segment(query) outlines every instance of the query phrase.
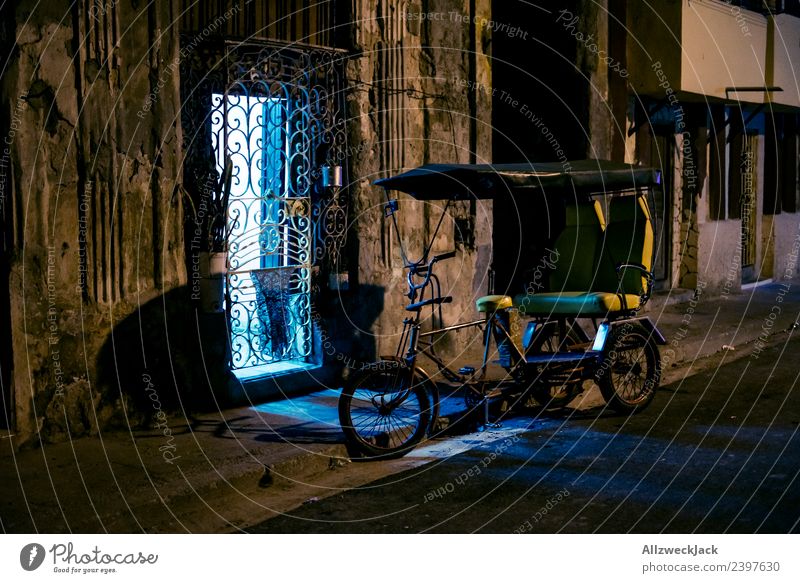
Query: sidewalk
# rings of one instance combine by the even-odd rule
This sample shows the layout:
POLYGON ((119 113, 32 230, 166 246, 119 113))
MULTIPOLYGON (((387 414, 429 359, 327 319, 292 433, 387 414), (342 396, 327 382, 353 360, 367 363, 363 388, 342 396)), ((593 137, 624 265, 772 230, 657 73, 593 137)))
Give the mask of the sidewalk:
MULTIPOLYGON (((337 406, 339 391, 331 387, 302 397, 192 417, 169 419, 170 438, 160 430, 112 433, 15 453, 9 437, 0 438, 0 495, 0 525, 5 532, 202 532, 231 530, 326 495, 351 483, 356 473, 363 484, 382 472, 394 471, 426 462, 422 457, 350 467, 338 421, 337 406)), ((665 370, 724 350, 733 351, 737 357, 758 349, 756 342, 766 329, 774 335, 790 329, 800 317, 800 281, 787 289, 777 284, 765 285, 728 298, 713 298, 686 292, 653 298, 647 313, 671 343, 661 349, 665 370)), ((462 400, 453 398, 443 404, 443 416, 454 417, 465 409, 462 400)), ((481 433, 466 439, 479 440, 481 433)))

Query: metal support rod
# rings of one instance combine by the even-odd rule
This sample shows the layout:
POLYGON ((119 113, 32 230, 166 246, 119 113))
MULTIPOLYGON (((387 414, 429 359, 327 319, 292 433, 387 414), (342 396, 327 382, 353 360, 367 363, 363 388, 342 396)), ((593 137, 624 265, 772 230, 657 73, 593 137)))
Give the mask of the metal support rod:
POLYGON ((421 333, 420 336, 421 338, 438 334, 450 331, 454 331, 460 329, 477 326, 484 324, 485 320, 481 319, 482 320, 476 320, 469 322, 450 326, 443 328, 436 329, 421 333))

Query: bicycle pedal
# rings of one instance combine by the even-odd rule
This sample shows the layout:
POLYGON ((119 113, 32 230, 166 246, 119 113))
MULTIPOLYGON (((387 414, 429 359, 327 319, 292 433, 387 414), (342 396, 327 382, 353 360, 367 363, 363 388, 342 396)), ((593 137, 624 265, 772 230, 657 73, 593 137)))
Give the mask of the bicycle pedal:
POLYGON ((503 424, 498 422, 493 422, 491 423, 481 424, 478 429, 478 432, 482 432, 495 429, 501 429, 503 426, 503 424))
POLYGON ((473 367, 469 366, 464 366, 459 369, 458 373, 461 375, 465 376, 474 374, 475 370, 477 370, 473 367))

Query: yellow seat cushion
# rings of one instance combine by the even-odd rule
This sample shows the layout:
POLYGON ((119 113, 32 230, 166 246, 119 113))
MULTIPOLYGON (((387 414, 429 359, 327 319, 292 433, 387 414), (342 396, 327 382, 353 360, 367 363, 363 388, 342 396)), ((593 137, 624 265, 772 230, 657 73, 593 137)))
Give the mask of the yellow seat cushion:
MULTIPOLYGON (((559 293, 545 293, 515 296, 514 303, 522 315, 534 315, 538 316, 557 315, 588 316, 592 315, 603 316, 611 312, 617 312, 623 309, 621 295, 607 292, 563 292, 559 293)), ((640 296, 626 293, 625 298, 628 310, 639 308, 640 296)))
POLYGON ((512 307, 513 303, 511 297, 506 295, 489 295, 479 298, 476 302, 477 310, 480 312, 495 312, 495 311, 512 307))

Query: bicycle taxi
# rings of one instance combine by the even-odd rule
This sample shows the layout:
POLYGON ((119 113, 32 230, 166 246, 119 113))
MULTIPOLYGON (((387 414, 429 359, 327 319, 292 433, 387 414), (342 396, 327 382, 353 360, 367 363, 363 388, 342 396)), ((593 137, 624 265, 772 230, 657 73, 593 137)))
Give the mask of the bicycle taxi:
MULTIPOLYGON (((654 233, 648 202, 651 189, 661 182, 657 170, 601 160, 583 160, 567 163, 543 163, 504 165, 427 165, 375 182, 386 191, 385 214, 392 217, 407 271, 409 305, 396 354, 372 364, 346 384, 339 401, 339 419, 351 449, 369 459, 403 456, 434 430, 439 410, 439 387, 420 362, 421 354, 436 366, 437 377, 464 391, 468 406, 482 412, 484 426, 489 425, 489 402, 500 397, 534 398, 542 408, 566 407, 591 381, 597 384, 608 406, 623 415, 639 412, 652 401, 660 381, 661 364, 658 346, 667 343, 652 321, 640 312, 652 294, 654 233), (489 277, 491 294, 476 299, 478 319, 431 329, 430 322, 442 322, 442 307, 453 299, 442 295, 436 264, 455 256, 455 252, 431 256, 430 250, 450 206, 455 200, 495 200, 494 223, 508 229, 507 208, 535 210, 520 219, 521 230, 539 235, 530 261, 537 262, 547 253, 545 281, 525 286, 509 276, 500 287, 489 277), (395 215, 400 205, 388 196, 390 191, 404 192, 419 200, 446 200, 438 225, 419 260, 407 260, 395 215), (483 358, 479 364, 452 370, 436 352, 435 339, 446 332, 472 329, 483 338, 483 358), (511 335, 510 313, 515 310, 526 322, 519 344, 511 335), (487 371, 494 356, 504 371, 502 378, 489 378, 487 371)), ((515 261, 513 273, 525 273, 524 262, 515 261)), ((493 262, 498 263, 497 243, 493 262)))

